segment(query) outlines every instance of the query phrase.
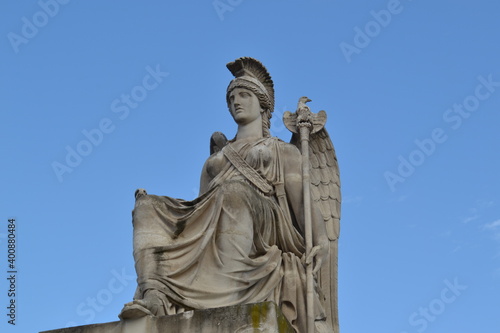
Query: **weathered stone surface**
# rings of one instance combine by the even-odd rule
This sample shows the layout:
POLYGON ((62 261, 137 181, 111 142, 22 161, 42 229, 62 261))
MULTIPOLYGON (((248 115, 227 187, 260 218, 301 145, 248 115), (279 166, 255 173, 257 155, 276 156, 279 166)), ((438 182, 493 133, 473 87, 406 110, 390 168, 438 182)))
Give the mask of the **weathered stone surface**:
POLYGON ((242 57, 226 65, 235 79, 230 81, 225 94, 228 108, 237 128, 235 137, 231 140, 217 131, 210 140, 210 154, 202 169, 199 197, 189 201, 172 197, 149 194, 143 189, 136 190, 136 200, 132 216, 134 255, 138 286, 133 301, 126 303, 118 317, 123 320, 139 319, 144 316, 162 316, 180 313, 187 309, 210 309, 269 301, 276 302, 296 333, 338 333, 337 306, 337 250, 339 231, 341 194, 338 166, 332 142, 325 128, 326 114, 323 110, 315 115, 306 104, 310 99, 304 96, 300 98, 295 113, 285 112, 285 125, 293 134, 291 142, 287 143, 271 135, 270 128, 274 104, 274 83, 267 69, 257 59, 242 57))
POLYGON ((203 310, 190 311, 182 314, 167 316, 156 317, 148 316, 137 319, 125 320, 114 322, 74 327, 41 332, 42 333, 162 333, 173 332, 177 333, 181 332, 204 333, 225 333, 229 332, 242 333, 254 333, 258 332, 267 333, 293 333, 293 329, 285 318, 276 304, 269 302, 203 310))

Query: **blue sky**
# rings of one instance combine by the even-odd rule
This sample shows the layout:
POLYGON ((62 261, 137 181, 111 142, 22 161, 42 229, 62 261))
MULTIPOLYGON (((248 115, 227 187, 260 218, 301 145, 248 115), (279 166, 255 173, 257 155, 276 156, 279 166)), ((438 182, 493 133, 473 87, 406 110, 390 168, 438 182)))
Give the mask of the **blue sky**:
POLYGON ((116 320, 122 304, 131 300, 136 286, 133 262, 131 213, 135 188, 146 188, 149 193, 191 199, 197 196, 200 170, 209 153, 209 136, 216 130, 234 136, 235 127, 225 105, 225 90, 231 76, 224 64, 241 56, 252 56, 262 61, 274 79, 277 97, 271 133, 287 141, 290 135, 280 121, 285 110, 294 110, 299 96, 308 95, 312 111, 327 110, 327 127, 335 145, 341 169, 343 200, 339 268, 339 313, 342 332, 412 333, 417 332, 498 332, 500 325, 500 180, 499 135, 500 107, 500 6, 496 1, 362 0, 315 0, 123 1, 116 3, 97 1, 42 0, 5 2, 0 7, 0 30, 2 111, 0 115, 1 154, 0 235, 0 330, 4 332, 31 332, 116 320), (7 219, 16 218, 16 326, 8 324, 7 219))

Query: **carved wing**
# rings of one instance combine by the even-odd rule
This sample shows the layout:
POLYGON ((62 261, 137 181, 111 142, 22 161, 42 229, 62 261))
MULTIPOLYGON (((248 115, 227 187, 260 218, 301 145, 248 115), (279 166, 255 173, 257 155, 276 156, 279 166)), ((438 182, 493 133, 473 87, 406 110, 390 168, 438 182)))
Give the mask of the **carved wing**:
POLYGON ((222 150, 222 148, 226 145, 228 141, 225 135, 221 132, 214 132, 211 137, 210 142, 210 155, 211 155, 218 152, 222 150))
MULTIPOLYGON (((338 312, 337 308, 338 296, 337 285, 338 287, 338 239, 340 231, 341 201, 339 168, 334 147, 327 131, 324 128, 319 131, 310 135, 309 149, 311 186, 312 198, 321 211, 326 227, 328 237, 330 241, 330 258, 329 262, 323 264, 318 275, 318 281, 326 298, 325 310, 328 319, 334 329, 334 332, 338 332, 338 312)), ((291 142, 300 148, 299 134, 293 134, 291 142)))

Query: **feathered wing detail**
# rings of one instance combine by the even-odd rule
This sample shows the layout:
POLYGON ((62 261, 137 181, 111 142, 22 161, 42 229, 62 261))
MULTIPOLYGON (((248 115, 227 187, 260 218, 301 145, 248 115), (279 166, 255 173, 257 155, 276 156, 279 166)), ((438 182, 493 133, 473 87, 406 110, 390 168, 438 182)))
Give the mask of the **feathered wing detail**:
MULTIPOLYGON (((312 199, 319 208, 324 220, 328 237, 330 241, 330 258, 329 262, 324 263, 318 275, 319 284, 324 295, 326 296, 325 309, 327 317, 333 328, 335 333, 339 333, 338 314, 338 292, 337 288, 338 284, 338 239, 340 231, 341 202, 340 181, 339 168, 334 147, 327 131, 324 128, 319 131, 310 135, 309 148, 311 188, 312 199)), ((299 134, 293 134, 291 143, 300 148, 299 134)))

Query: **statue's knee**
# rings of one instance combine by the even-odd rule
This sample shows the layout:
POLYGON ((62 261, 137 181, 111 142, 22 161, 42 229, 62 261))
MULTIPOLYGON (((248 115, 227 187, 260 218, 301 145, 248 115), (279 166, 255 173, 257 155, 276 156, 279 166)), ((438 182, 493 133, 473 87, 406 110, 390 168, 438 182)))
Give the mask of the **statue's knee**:
POLYGON ((147 194, 146 190, 144 189, 137 189, 135 192, 135 198, 136 200, 143 196, 146 196, 147 194))
POLYGON ((153 206, 154 202, 154 200, 152 196, 148 195, 143 195, 136 199, 135 206, 136 210, 138 207, 149 206, 153 206))
POLYGON ((133 226, 137 226, 141 224, 148 223, 148 221, 152 211, 154 211, 155 201, 153 197, 148 195, 144 195, 137 199, 136 200, 134 208, 132 215, 133 215, 133 226))

